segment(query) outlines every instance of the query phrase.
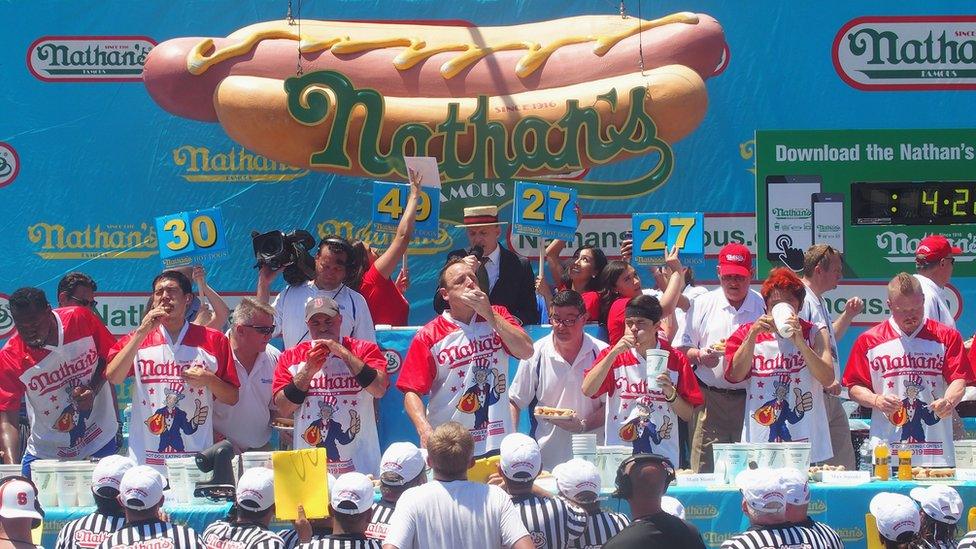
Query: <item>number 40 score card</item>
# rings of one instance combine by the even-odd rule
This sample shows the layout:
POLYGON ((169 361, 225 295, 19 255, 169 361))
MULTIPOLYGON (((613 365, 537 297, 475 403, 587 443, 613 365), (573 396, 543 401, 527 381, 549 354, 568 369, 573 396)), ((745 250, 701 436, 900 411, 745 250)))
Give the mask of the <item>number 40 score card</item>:
POLYGON ((635 263, 643 265, 662 264, 667 251, 677 245, 680 258, 693 260, 703 258, 704 246, 703 213, 693 213, 665 212, 663 213, 641 213, 632 215, 633 247, 633 256, 635 263))

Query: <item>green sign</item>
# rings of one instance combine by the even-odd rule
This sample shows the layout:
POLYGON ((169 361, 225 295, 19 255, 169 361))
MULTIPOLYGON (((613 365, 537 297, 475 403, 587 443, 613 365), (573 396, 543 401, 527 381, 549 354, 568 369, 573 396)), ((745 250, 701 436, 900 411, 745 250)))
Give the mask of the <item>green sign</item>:
POLYGON ((964 251, 956 259, 954 276, 976 276, 976 130, 872 130, 758 131, 756 135, 757 179, 757 234, 758 276, 763 277, 771 268, 784 265, 801 270, 803 251, 813 243, 829 243, 845 252, 846 276, 854 278, 888 278, 901 271, 914 272, 914 252, 923 236, 940 233, 964 251))

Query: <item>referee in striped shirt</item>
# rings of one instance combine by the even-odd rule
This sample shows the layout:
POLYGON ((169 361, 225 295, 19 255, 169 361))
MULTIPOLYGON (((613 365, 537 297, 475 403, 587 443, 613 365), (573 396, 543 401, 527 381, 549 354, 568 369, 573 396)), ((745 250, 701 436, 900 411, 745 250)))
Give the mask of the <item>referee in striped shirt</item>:
POLYGON ((93 472, 91 488, 97 508, 95 512, 67 523, 60 531, 56 540, 55 549, 89 549, 98 545, 123 526, 125 521, 125 514, 118 500, 120 482, 125 472, 135 466, 134 461, 127 457, 116 455, 111 455, 100 459, 93 472))
POLYGON ((574 549, 599 549, 614 536, 630 524, 630 520, 626 515, 601 509, 599 499, 601 484, 599 472, 593 464, 581 459, 575 458, 553 468, 553 475, 556 479, 559 496, 583 511, 586 521, 582 534, 577 540, 568 546, 574 549))
POLYGON ((743 471, 736 479, 736 483, 742 494, 742 510, 749 517, 750 529, 727 540, 721 545, 722 549, 772 549, 787 546, 804 546, 813 549, 825 549, 835 546, 826 544, 822 537, 809 528, 789 523, 786 518, 787 499, 780 475, 773 469, 755 469, 743 471))
POLYGON ((329 514, 333 519, 333 534, 299 545, 299 549, 381 549, 381 541, 367 538, 365 532, 372 516, 374 489, 372 481, 362 473, 350 472, 339 476, 330 488, 329 514))
POLYGON ((810 498, 809 479, 808 474, 792 468, 779 469, 780 480, 784 489, 786 501, 786 521, 795 525, 809 528, 819 538, 818 547, 837 549, 841 549, 844 545, 838 534, 830 526, 812 519, 808 513, 810 498))
POLYGON ((426 483, 426 460, 422 451, 413 444, 408 442, 395 442, 387 448, 380 460, 380 489, 381 497, 380 501, 374 504, 372 517, 366 531, 367 537, 381 541, 385 540, 390 521, 397 502, 404 491, 409 488, 426 483))
POLYGON ((236 519, 232 522, 220 521, 213 523, 204 531, 203 540, 208 549, 223 549, 228 546, 237 549, 283 549, 283 540, 278 536, 267 529, 274 514, 274 475, 272 470, 262 467, 246 470, 241 476, 237 484, 235 497, 237 505, 236 519))
POLYGON ((555 549, 566 549, 580 538, 586 525, 586 516, 563 500, 551 497, 543 491, 535 489, 534 481, 541 471, 542 463, 541 449, 535 440, 523 433, 513 433, 506 436, 500 444, 500 460, 498 468, 502 488, 510 495, 536 548, 555 549))
POLYGON ((157 544, 156 540, 166 540, 165 544, 173 549, 203 549, 204 545, 193 529, 184 526, 162 521, 159 516, 163 501, 164 478, 156 470, 148 466, 135 466, 128 470, 120 480, 119 499, 125 511, 126 525, 114 533, 99 545, 97 549, 126 549, 137 546, 144 547, 157 544))

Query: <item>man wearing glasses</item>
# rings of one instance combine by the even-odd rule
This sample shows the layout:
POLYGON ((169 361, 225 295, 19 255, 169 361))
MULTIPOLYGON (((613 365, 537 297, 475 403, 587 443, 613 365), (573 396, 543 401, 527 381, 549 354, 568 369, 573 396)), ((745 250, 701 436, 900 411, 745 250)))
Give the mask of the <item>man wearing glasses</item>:
POLYGON ((962 248, 952 245, 943 235, 929 235, 921 240, 915 254, 917 274, 914 275, 921 285, 925 303, 925 318, 934 320, 955 329, 955 321, 949 309, 945 295, 947 291, 946 287, 952 276, 955 260, 953 256, 962 253, 962 248))
POLYGON ((231 317, 231 327, 229 339, 238 379, 240 383, 238 403, 232 405, 216 402, 214 410, 215 429, 233 444, 236 452, 266 449, 272 433, 270 422, 274 406, 272 402, 272 385, 275 369, 280 353, 269 341, 275 329, 273 307, 246 296, 235 309, 231 317))
POLYGON ((603 426, 605 397, 593 399, 584 396, 581 389, 584 371, 591 366, 607 344, 583 332, 588 319, 583 298, 574 289, 557 292, 552 298, 549 311, 552 333, 535 342, 533 357, 520 361, 509 395, 513 427, 518 430, 520 410, 528 408, 530 416, 531 434, 538 442, 542 452, 543 467, 549 469, 572 458, 571 435, 599 431, 603 426), (534 416, 535 406, 541 406, 574 410, 571 416, 534 416))
POLYGON ((85 273, 77 272, 71 272, 66 275, 59 281, 57 289, 57 295, 58 307, 62 307, 79 306, 87 308, 95 309, 97 303, 94 298, 94 293, 97 289, 97 285, 93 279, 85 273))

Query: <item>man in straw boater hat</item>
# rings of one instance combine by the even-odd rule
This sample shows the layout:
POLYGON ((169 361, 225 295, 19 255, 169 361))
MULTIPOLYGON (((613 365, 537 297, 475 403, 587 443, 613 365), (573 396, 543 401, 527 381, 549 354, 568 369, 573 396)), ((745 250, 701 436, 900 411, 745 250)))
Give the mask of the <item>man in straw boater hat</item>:
MULTIPOLYGON (((469 244, 468 248, 451 251, 447 258, 461 257, 475 271, 480 287, 489 297, 492 304, 503 306, 524 325, 539 324, 540 316, 535 297, 535 276, 528 261, 502 246, 499 242, 505 222, 499 222, 497 206, 476 206, 464 208, 464 222, 456 227, 465 229, 469 244)), ((448 307, 438 291, 434 298, 434 310, 439 314, 448 307)))

